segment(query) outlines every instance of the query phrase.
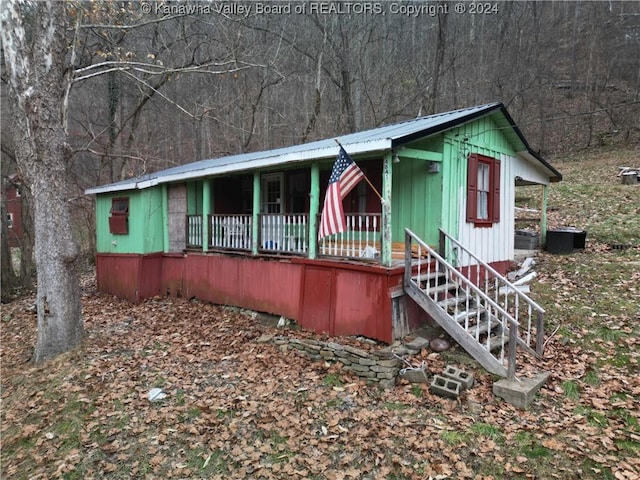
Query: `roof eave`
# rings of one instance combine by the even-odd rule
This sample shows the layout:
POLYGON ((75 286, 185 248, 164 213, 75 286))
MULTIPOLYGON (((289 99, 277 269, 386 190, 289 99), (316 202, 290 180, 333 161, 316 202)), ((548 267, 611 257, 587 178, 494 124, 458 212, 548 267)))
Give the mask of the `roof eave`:
MULTIPOLYGON (((394 140, 393 144, 393 148, 399 147, 430 136, 458 127, 464 124, 468 123, 492 113, 497 110, 506 110, 502 103, 496 102, 498 103, 488 104, 483 108, 476 111, 450 121, 439 124, 434 126, 394 140)), ((509 120, 512 121, 509 116, 509 120)))
MULTIPOLYGON (((113 184, 90 188, 85 190, 85 194, 98 194, 129 190, 143 189, 166 183, 194 180, 196 179, 267 168, 284 166, 297 163, 335 158, 337 156, 339 147, 337 142, 334 146, 288 153, 284 155, 275 154, 239 163, 230 163, 226 165, 218 165, 187 172, 181 172, 169 175, 153 176, 141 181, 132 181, 127 183, 113 184), (269 158, 279 158, 277 162, 264 164, 269 158)), ((352 143, 345 142, 343 145, 351 156, 367 153, 390 151, 392 146, 392 140, 388 137, 380 140, 352 143)))

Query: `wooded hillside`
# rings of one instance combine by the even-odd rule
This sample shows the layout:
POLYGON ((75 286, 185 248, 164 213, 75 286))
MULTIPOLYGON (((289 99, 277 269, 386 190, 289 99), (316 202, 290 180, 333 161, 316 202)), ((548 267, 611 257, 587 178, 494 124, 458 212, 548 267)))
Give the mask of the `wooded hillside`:
POLYGON ((303 5, 308 13, 313 2, 263 3, 290 7, 291 13, 258 13, 257 3, 244 3, 248 10, 240 10, 236 2, 168 3, 104 2, 82 3, 78 13, 76 80, 71 95, 70 131, 76 152, 74 159, 84 185, 113 181, 187 161, 289 145, 442 111, 501 100, 506 105, 535 150, 539 149, 545 155, 604 143, 632 142, 640 138, 640 6, 636 2, 496 2, 481 5, 466 3, 466 13, 455 13, 454 4, 443 3, 439 9, 411 11, 408 7, 421 5, 407 2, 326 2, 326 9, 315 8, 315 13, 295 14, 303 5))
MULTIPOLYGON (((546 157, 608 144, 636 144, 640 139, 640 4, 633 2, 489 2, 485 3, 339 2, 291 2, 69 2, 67 8, 72 28, 67 29, 71 83, 65 119, 73 152, 68 171, 71 205, 84 251, 93 251, 93 202, 82 193, 86 187, 128 178, 178 164, 225 155, 290 145, 443 111, 496 101, 503 101, 533 148, 546 157)), ((3 175, 15 173, 11 115, 2 115, 3 175)), ((8 112, 6 65, 3 58, 2 90, 4 114, 8 112)), ((32 18, 25 21, 27 31, 34 26, 32 18)))

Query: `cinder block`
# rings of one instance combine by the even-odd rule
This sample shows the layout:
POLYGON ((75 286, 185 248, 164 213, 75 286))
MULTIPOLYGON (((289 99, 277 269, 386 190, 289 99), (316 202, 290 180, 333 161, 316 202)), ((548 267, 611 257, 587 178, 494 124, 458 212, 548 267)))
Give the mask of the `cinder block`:
POLYGON ((473 375, 450 365, 445 368, 443 372, 443 376, 448 378, 459 382, 464 389, 470 389, 473 385, 474 380, 473 375))
POLYGON ((451 398, 456 398, 461 394, 462 386, 460 382, 439 375, 435 375, 432 382, 430 386, 430 390, 434 393, 440 396, 451 398))

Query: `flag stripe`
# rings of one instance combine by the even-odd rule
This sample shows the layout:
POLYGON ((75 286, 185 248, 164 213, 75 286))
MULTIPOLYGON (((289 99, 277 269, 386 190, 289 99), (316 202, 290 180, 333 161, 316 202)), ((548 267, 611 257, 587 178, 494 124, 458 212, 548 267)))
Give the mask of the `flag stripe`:
POLYGON ((337 233, 346 231, 346 224, 342 201, 347 194, 355 187, 364 176, 364 174, 347 153, 341 145, 339 153, 333 167, 326 194, 319 228, 318 237, 320 238, 337 233))

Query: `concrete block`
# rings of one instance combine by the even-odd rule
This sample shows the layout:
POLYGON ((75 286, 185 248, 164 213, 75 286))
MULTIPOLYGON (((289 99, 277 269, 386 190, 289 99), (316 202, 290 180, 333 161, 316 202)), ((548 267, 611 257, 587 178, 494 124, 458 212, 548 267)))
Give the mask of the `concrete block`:
POLYGON ((537 393, 550 376, 550 372, 542 372, 533 377, 516 380, 503 379, 494 383, 493 388, 493 393, 497 396, 504 399, 509 403, 521 409, 526 409, 531 404, 537 393))
POLYGON ((434 393, 440 396, 456 399, 461 394, 462 386, 460 382, 439 375, 435 375, 432 382, 430 386, 430 390, 434 393))
POLYGON ((462 385, 463 389, 469 389, 472 387, 474 380, 473 375, 457 368, 453 366, 449 365, 444 369, 442 376, 457 381, 462 385))

